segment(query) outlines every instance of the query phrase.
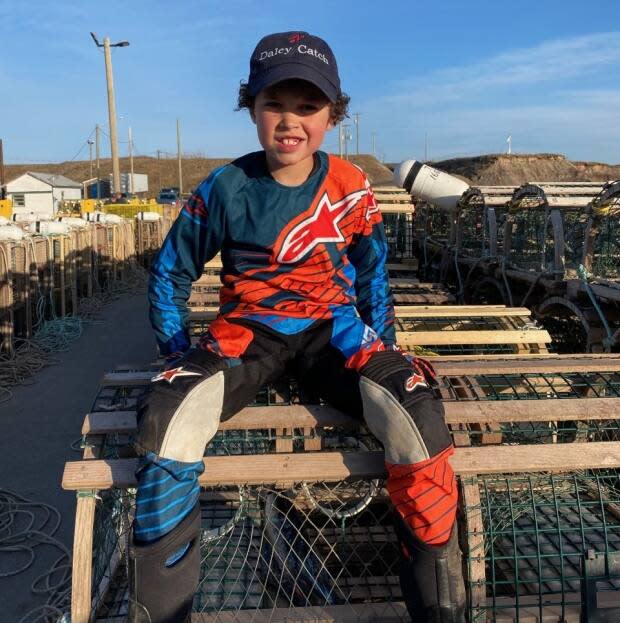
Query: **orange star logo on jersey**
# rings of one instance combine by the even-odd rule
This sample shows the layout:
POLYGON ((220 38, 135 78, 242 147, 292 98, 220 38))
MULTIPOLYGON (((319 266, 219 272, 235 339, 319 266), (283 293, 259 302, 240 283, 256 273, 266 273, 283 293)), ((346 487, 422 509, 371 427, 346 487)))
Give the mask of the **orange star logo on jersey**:
POLYGON ((201 376, 200 373, 188 371, 183 370, 183 366, 167 370, 152 378, 151 381, 152 383, 160 381, 166 381, 170 384, 178 377, 197 376, 201 376))

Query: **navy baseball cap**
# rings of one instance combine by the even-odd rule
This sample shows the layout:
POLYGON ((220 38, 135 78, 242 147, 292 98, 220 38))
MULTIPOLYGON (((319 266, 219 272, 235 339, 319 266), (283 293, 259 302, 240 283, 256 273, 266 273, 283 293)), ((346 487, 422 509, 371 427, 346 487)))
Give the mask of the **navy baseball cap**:
POLYGON ((250 95, 255 96, 269 86, 288 79, 300 79, 311 83, 320 89, 331 102, 335 103, 340 92, 340 81, 335 57, 327 43, 322 39, 301 30, 267 35, 261 39, 252 54, 250 61, 250 73, 247 87, 250 95))

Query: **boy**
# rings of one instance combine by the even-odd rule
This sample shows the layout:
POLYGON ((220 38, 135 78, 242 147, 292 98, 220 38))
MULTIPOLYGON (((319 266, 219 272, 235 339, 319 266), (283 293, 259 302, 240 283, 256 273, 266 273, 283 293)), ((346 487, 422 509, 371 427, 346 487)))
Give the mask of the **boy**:
POLYGON ((453 450, 441 407, 428 385, 433 371, 418 360, 407 358, 395 348, 394 313, 385 265, 387 248, 380 215, 365 174, 349 163, 319 151, 324 135, 346 115, 348 98, 341 92, 336 60, 326 42, 303 31, 264 36, 251 56, 249 81, 240 87, 239 108, 248 108, 263 148, 213 172, 197 189, 174 224, 152 268, 149 290, 151 319, 161 351, 167 358, 166 371, 154 378, 151 389, 139 409, 139 430, 136 445, 141 455, 131 558, 131 621, 182 622, 189 619, 199 571, 200 520, 198 476, 203 472, 203 451, 222 421, 232 416, 254 398, 260 388, 290 370, 333 405, 347 412, 362 412, 368 426, 385 447, 389 493, 396 506, 399 538, 403 549, 402 588, 411 615, 416 622, 464 621, 464 591, 455 525, 457 488, 448 459, 453 450), (203 265, 220 250, 223 264, 219 315, 195 348, 189 349, 186 301, 203 265))

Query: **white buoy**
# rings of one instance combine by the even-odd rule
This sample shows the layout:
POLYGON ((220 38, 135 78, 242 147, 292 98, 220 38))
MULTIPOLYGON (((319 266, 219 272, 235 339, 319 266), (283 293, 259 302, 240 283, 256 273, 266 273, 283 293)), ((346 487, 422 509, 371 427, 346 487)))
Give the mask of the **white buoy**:
POLYGON ((70 226, 66 223, 54 221, 36 221, 36 222, 29 224, 27 228, 31 233, 36 234, 43 235, 66 234, 70 232, 70 226))
POLYGON ((89 227, 89 223, 81 217, 61 216, 63 217, 58 217, 57 221, 64 223, 72 227, 83 229, 89 227))
POLYGON ((106 223, 117 224, 122 222, 124 220, 118 215, 114 214, 110 214, 102 212, 95 211, 87 213, 86 217, 88 222, 106 223))
POLYGON ((400 187, 405 188, 413 198, 433 204, 449 212, 455 209, 458 201, 464 192, 469 189, 469 185, 456 177, 414 160, 403 161, 394 171, 394 183, 400 187))
POLYGON ((149 221, 157 221, 161 219, 161 215, 155 212, 149 211, 141 211, 137 213, 136 217, 138 220, 149 221))
POLYGON ((12 221, 15 222, 30 223, 38 221, 47 221, 52 219, 51 215, 46 213, 30 212, 20 212, 12 214, 12 221))
POLYGON ((9 240, 18 241, 23 239, 24 235, 24 231, 20 227, 13 225, 0 225, 0 240, 9 240))

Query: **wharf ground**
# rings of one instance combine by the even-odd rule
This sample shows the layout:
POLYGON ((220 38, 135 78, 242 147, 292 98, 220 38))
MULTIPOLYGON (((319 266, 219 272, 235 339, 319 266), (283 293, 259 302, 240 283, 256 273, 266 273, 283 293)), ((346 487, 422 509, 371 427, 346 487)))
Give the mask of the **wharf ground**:
MULTIPOLYGON (((102 375, 120 364, 146 364, 155 359, 156 349, 147 314, 146 294, 123 296, 103 308, 101 315, 95 322, 85 324, 82 336, 71 345, 68 351, 54 356, 58 363, 48 366, 31 379, 31 384, 12 388, 12 399, 0 404, 0 489, 7 489, 34 501, 52 505, 61 513, 62 523, 55 537, 72 550, 76 494, 61 490, 61 478, 65 461, 78 459, 77 451, 71 449, 71 444, 79 439, 83 418, 90 408, 102 375)), ((35 578, 47 570, 59 555, 58 550, 41 544, 35 548, 36 560, 29 570, 8 578, 0 577, 0 620, 4 623, 15 623, 34 607, 45 603, 45 597, 31 593, 30 587, 35 578)), ((0 551, 0 574, 26 563, 26 553, 8 553, 0 551)))

